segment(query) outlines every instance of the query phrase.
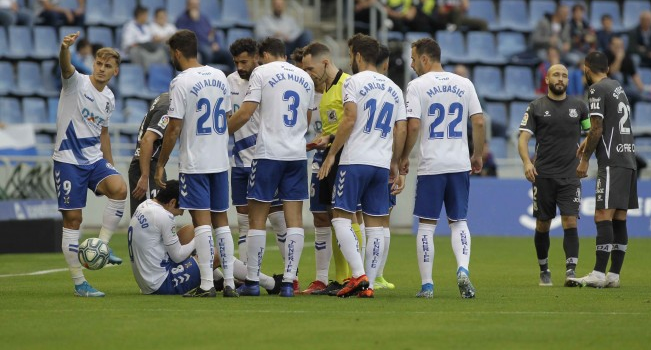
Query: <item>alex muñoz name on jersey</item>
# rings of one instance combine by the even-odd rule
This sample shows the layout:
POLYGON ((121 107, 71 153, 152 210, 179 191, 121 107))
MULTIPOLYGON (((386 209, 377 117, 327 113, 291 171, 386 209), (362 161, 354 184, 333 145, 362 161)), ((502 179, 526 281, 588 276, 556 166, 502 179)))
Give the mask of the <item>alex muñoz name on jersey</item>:
POLYGON ((301 84, 308 93, 311 91, 311 85, 307 82, 305 78, 292 73, 278 73, 270 78, 268 82, 272 89, 275 85, 284 80, 291 80, 300 84, 301 84))

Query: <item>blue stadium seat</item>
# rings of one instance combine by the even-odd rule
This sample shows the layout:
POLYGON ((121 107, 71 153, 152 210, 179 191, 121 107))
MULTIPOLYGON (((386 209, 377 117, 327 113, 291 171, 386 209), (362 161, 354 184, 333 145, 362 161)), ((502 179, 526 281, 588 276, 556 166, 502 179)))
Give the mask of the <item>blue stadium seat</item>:
POLYGON ((647 11, 651 10, 651 2, 643 0, 624 0, 623 5, 623 25, 625 30, 630 30, 637 26, 639 22, 640 12, 647 11))
POLYGON ((118 123, 124 123, 125 119, 123 111, 123 99, 117 97, 116 102, 115 109, 112 114, 109 121, 111 125, 118 123))
MULTIPOLYGON (((83 27, 71 26, 63 26, 58 28, 58 39, 57 44, 61 43, 64 37, 67 35, 79 32, 80 34, 79 38, 85 38, 87 39, 86 31, 83 27)), ((71 48, 71 50, 75 50, 74 44, 71 48)))
POLYGON ((509 124, 507 130, 507 136, 512 137, 517 136, 519 128, 525 112, 528 107, 529 103, 527 102, 512 102, 509 107, 509 124))
POLYGON ((524 32, 529 32, 533 30, 533 27, 530 22, 529 18, 529 14, 525 0, 503 0, 498 2, 499 4, 499 15, 500 25, 503 29, 507 29, 524 32))
POLYGON ((247 1, 237 0, 222 0, 222 21, 223 25, 234 25, 251 28, 255 25, 251 22, 248 10, 247 1))
POLYGON ((40 91, 42 83, 42 79, 41 70, 39 64, 35 62, 23 61, 19 61, 17 67, 17 71, 16 86, 13 90, 13 94, 21 96, 28 96, 37 95, 40 91))
POLYGON ((40 156, 51 156, 53 152, 54 141, 51 135, 38 133, 35 135, 36 139, 37 154, 40 156))
POLYGON ((524 36, 522 33, 512 32, 499 32, 497 35, 497 50, 499 54, 507 59, 516 54, 521 53, 527 50, 527 44, 524 36))
MULTIPOLYGON (((126 23, 133 18, 134 9, 137 5, 137 0, 113 0, 112 5, 112 14, 111 18, 112 24, 120 28, 126 23)), ((149 18, 153 20, 155 8, 149 10, 149 18)), ((117 36, 118 38, 121 36, 117 36)))
POLYGON ((131 156, 134 154, 135 148, 135 144, 134 138, 130 135, 119 134, 119 143, 118 154, 122 156, 131 156))
POLYGON ((493 34, 489 32, 469 32, 466 36, 468 49, 467 56, 471 61, 486 64, 497 64, 499 65, 507 63, 506 59, 497 53, 495 38, 493 34))
POLYGON ((6 55, 6 54, 9 50, 8 47, 7 36, 5 28, 6 27, 0 26, 0 58, 6 55))
POLYGON ((0 110, 3 113, 0 113, 0 122, 8 124, 15 124, 22 123, 22 115, 20 103, 17 98, 5 97, 0 97, 0 110))
POLYGON ((551 0, 535 0, 533 1, 529 1, 529 19, 531 28, 535 28, 540 19, 544 17, 545 14, 553 14, 555 11, 557 6, 555 1, 551 0))
POLYGON ((33 45, 31 29, 30 27, 20 26, 10 26, 8 29, 8 50, 4 56, 13 59, 24 59, 30 57, 33 51, 33 45))
POLYGON ((126 63, 120 66, 120 73, 118 76, 118 89, 122 97, 152 98, 156 96, 148 90, 145 84, 145 78, 142 66, 126 63))
POLYGON ((504 68, 505 88, 506 92, 519 99, 530 101, 536 98, 535 89, 535 85, 533 79, 533 73, 530 67, 524 66, 508 66, 504 68))
POLYGON ((253 37, 253 32, 248 29, 232 28, 227 31, 226 38, 226 43, 227 47, 231 47, 230 46, 235 40, 243 38, 253 37))
MULTIPOLYGON (((161 8, 165 9, 166 7, 166 0, 139 0, 140 5, 149 9, 150 13, 154 14, 153 13, 156 9, 161 8)), ((168 20, 173 23, 177 19, 174 17, 168 17, 168 20)))
MULTIPOLYGON (((86 0, 85 13, 85 24, 90 26, 103 25, 110 25, 114 23, 111 18, 112 10, 111 5, 112 1, 108 0, 86 0)), ((126 0, 119 0, 120 4, 126 0)))
POLYGON ((651 134, 651 103, 647 102, 638 102, 634 105, 632 125, 633 133, 636 135, 647 134, 651 134))
POLYGON ((47 102, 48 108, 48 122, 51 123, 56 123, 59 98, 51 97, 52 98, 48 98, 47 102))
POLYGON ((497 30, 501 29, 496 13, 495 6, 493 0, 473 0, 470 4, 468 11, 468 16, 481 18, 487 21, 490 30, 497 30))
POLYGON ((114 45, 113 34, 111 29, 106 27, 88 27, 87 34, 87 39, 93 44, 98 43, 105 47, 115 47, 114 45))
POLYGON ((125 101, 125 107, 123 111, 125 118, 126 123, 132 123, 137 124, 141 123, 143 119, 148 112, 149 106, 147 102, 141 99, 137 99, 127 98, 125 101))
POLYGON ((491 151, 491 152, 496 159, 501 159, 508 158, 507 153, 507 141, 505 138, 501 137, 495 137, 490 140, 489 147, 491 151))
POLYGON ((56 27, 40 26, 36 26, 33 31, 34 37, 34 51, 31 56, 40 59, 58 58, 60 42, 57 37, 56 27))
POLYGON ((217 0, 203 0, 200 4, 201 13, 208 17, 213 27, 221 27, 222 22, 221 19, 222 18, 221 13, 222 12, 221 5, 221 1, 217 0))
POLYGON ((638 73, 639 71, 640 77, 644 85, 651 85, 651 68, 639 68, 638 73))
POLYGON ((46 60, 41 63, 41 72, 43 77, 43 81, 41 85, 41 95, 49 97, 54 97, 60 95, 60 89, 61 77, 60 69, 58 67, 58 61, 52 60, 46 60))
MULTIPOLYGON (((610 14, 613 19, 613 31, 618 32, 622 30, 621 15, 619 5, 617 1, 592 1, 590 7, 590 25, 593 29, 597 30, 601 29, 601 19, 602 15, 606 14, 610 14)), ((639 20, 639 14, 638 17, 639 20)))
POLYGON ((226 46, 226 35, 223 29, 216 29, 215 32, 215 39, 219 46, 222 48, 228 49, 228 46, 226 46))
POLYGON ((501 102, 490 102, 486 104, 486 112, 490 115, 491 119, 491 124, 495 125, 496 124, 505 128, 507 126, 508 122, 506 105, 501 102))
POLYGON ((59 6, 64 8, 73 9, 77 8, 78 6, 78 0, 59 0, 58 5, 59 6))
POLYGON ((460 31, 436 31, 436 40, 442 48, 441 53, 441 63, 454 62, 467 63, 471 62, 466 53, 465 39, 463 35, 460 31))
POLYGON ((174 70, 170 64, 151 64, 148 70, 148 89, 154 93, 159 94, 165 92, 169 90, 169 85, 173 78, 174 74, 174 70))
POLYGON ((166 5, 166 9, 168 14, 168 19, 171 23, 175 23, 178 18, 185 10, 186 6, 186 2, 184 1, 172 0, 168 0, 166 5))
MULTIPOLYGON (((404 40, 404 36, 402 32, 394 31, 387 31, 387 41, 397 41, 401 42, 404 40)), ((382 38, 382 33, 377 33, 381 40, 382 38)))
POLYGON ((15 83, 15 78, 14 71, 13 67, 11 63, 6 61, 0 61, 0 77, 2 77, 0 80, 0 95, 6 95, 12 90, 15 83))
POLYGON ((500 69, 496 67, 484 66, 476 66, 473 71, 473 79, 478 95, 482 96, 488 99, 503 101, 509 101, 512 97, 504 91, 502 76, 500 69))
POLYGON ((648 161, 651 157, 651 138, 647 137, 636 137, 635 140, 636 151, 636 155, 637 155, 643 158, 648 161))
POLYGON ((47 115, 47 110, 45 100, 42 98, 29 97, 27 98, 23 98, 22 103, 23 118, 24 122, 29 123, 47 123, 48 116, 47 115))

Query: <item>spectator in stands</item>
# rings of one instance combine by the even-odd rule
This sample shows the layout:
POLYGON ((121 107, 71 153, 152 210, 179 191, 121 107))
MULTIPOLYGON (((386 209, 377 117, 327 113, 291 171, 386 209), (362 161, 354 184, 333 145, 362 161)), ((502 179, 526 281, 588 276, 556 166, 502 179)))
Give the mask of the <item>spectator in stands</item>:
POLYGON ((34 11, 34 15, 40 19, 42 25, 49 26, 53 26, 57 27, 66 25, 73 26, 81 26, 84 24, 85 6, 86 0, 77 0, 78 4, 77 8, 72 9, 59 6, 59 0, 32 0, 34 11))
POLYGON ((430 8, 430 15, 426 14, 423 10, 424 1, 400 0, 389 0, 385 6, 388 16, 393 22, 393 30, 398 31, 426 32, 432 34, 433 37, 436 29, 444 29, 444 26, 436 25, 434 19, 431 15, 433 8, 434 0, 427 0, 432 5, 430 8))
POLYGON ((572 17, 570 20, 570 25, 571 47, 572 52, 579 54, 582 57, 589 52, 595 49, 596 41, 594 30, 590 26, 588 22, 584 17, 585 11, 584 5, 579 3, 574 5, 572 8, 572 17))
POLYGON ((134 19, 128 22, 124 26, 122 36, 122 50, 130 56, 132 62, 141 65, 146 72, 151 64, 159 63, 164 64, 169 62, 165 47, 161 44, 153 41, 153 36, 149 29, 148 20, 148 11, 146 7, 137 6, 134 10, 134 19))
POLYGON ((539 83, 537 88, 535 92, 538 94, 547 94, 548 88, 545 77, 546 77, 548 69, 552 66, 560 63, 560 53, 557 47, 553 46, 547 47, 547 56, 545 60, 539 64, 536 70, 536 78, 539 83))
POLYGON ((602 29, 601 29, 596 32, 597 42, 597 50, 603 51, 607 50, 610 44, 611 38, 616 35, 613 31, 613 20, 611 14, 604 14, 601 18, 602 29))
POLYGON ((633 106, 637 101, 644 100, 648 100, 650 87, 645 87, 637 70, 635 64, 630 55, 626 51, 622 38, 616 36, 611 38, 609 49, 604 52, 609 61, 609 69, 608 76, 613 79, 619 81, 625 92, 629 100, 630 105, 633 106))
POLYGON ((93 63, 94 58, 91 43, 86 39, 82 39, 77 40, 76 47, 76 52, 73 53, 71 57, 71 62, 75 69, 82 74, 88 75, 92 73, 92 69, 93 63))
POLYGON ((640 56, 640 66, 651 67, 651 11, 643 11, 640 15, 640 22, 638 26, 629 33, 629 52, 634 53, 640 56))
POLYGON ((484 145, 482 157, 483 161, 483 166, 482 171, 477 175, 484 177, 497 177, 497 165, 495 161, 495 158, 491 151, 489 147, 489 142, 486 140, 484 145))
POLYGON ((284 41, 288 57, 296 48, 306 46, 312 40, 312 36, 311 32, 301 28, 293 17, 285 13, 286 7, 285 0, 272 0, 272 14, 262 17, 257 23, 255 28, 256 36, 260 39, 270 36, 284 41))
POLYGON ((168 18, 166 10, 163 8, 159 8, 155 10, 154 22, 150 23, 150 31, 153 37, 153 41, 159 43, 165 44, 170 37, 178 30, 172 23, 168 22, 168 18))
POLYGON ((227 50, 222 50, 217 40, 215 31, 212 27, 208 18, 200 13, 200 0, 186 0, 186 11, 179 15, 175 24, 178 29, 187 29, 192 31, 196 34, 198 41, 198 50, 204 64, 213 63, 227 65, 233 70, 232 57, 227 50))
POLYGON ((462 28, 473 31, 486 31, 488 28, 488 24, 485 20, 478 18, 468 17, 467 14, 470 4, 470 0, 441 0, 435 2, 434 17, 436 22, 449 30, 455 30, 459 28, 462 28))
MULTIPOLYGON (((557 47, 561 56, 561 60, 571 61, 572 55, 570 54, 571 44, 570 27, 567 21, 569 10, 566 5, 559 5, 553 14, 545 14, 539 21, 532 34, 532 45, 541 60, 545 60, 547 53, 547 48, 551 46, 557 47)), ((568 62, 573 64, 577 63, 580 58, 574 57, 574 62, 568 62)))
POLYGON ((0 25, 5 27, 13 25, 31 26, 33 22, 32 12, 27 9, 21 8, 16 0, 0 0, 0 25))

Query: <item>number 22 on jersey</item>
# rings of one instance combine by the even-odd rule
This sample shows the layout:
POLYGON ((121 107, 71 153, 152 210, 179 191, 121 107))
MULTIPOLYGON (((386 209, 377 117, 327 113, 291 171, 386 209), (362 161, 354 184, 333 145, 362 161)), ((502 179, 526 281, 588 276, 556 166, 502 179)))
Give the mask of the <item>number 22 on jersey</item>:
POLYGON ((463 137, 463 132, 456 129, 462 120, 463 116, 463 106, 460 102, 455 102, 450 105, 448 110, 440 103, 431 104, 428 110, 428 117, 435 117, 429 128, 429 139, 442 139, 446 137, 446 130, 448 139, 457 139, 463 137), (448 114, 454 117, 447 125, 444 125, 445 118, 448 114))

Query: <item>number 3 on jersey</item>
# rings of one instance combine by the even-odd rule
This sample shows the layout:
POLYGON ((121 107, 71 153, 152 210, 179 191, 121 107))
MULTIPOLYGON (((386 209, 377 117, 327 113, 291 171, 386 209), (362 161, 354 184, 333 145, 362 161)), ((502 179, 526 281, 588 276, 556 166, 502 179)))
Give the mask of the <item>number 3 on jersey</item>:
POLYGON ((283 120, 286 127, 292 127, 296 125, 298 116, 298 109, 300 101, 300 97, 296 91, 291 90, 287 90, 283 95, 283 101, 291 101, 288 106, 288 111, 291 112, 291 115, 285 114, 283 116, 283 120))
POLYGON ((463 134, 462 131, 455 130, 462 120, 463 114, 463 104, 456 102, 451 104, 447 113, 453 116, 456 115, 453 120, 451 120, 447 126, 439 130, 436 129, 442 125, 445 120, 446 113, 446 109, 441 103, 435 103, 429 106, 428 116, 435 118, 429 128, 429 139, 443 139, 445 136, 445 129, 447 129, 447 138, 452 139, 461 138, 463 134))
POLYGON ((213 128, 216 133, 220 135, 225 133, 227 129, 226 115, 226 111, 220 107, 223 102, 223 98, 219 98, 212 111, 213 123, 212 127, 205 125, 211 115, 211 102, 206 98, 201 98, 197 103, 196 110, 203 113, 197 121, 197 135, 211 135, 213 128))

